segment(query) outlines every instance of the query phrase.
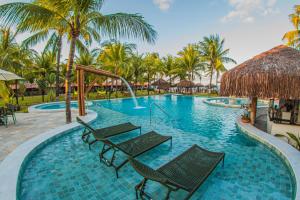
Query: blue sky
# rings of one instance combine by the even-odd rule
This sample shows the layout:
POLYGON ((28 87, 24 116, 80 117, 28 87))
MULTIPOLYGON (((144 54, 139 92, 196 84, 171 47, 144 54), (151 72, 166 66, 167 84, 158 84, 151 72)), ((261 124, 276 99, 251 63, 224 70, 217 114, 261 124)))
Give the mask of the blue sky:
MULTIPOLYGON (((225 44, 226 48, 230 48, 230 56, 240 63, 252 57, 257 54, 282 43, 281 38, 286 31, 292 28, 288 20, 288 14, 293 13, 293 6, 300 3, 299 0, 224 0, 119 0, 106 0, 105 4, 103 8, 103 13, 125 12, 142 14, 147 22, 153 25, 158 34, 158 39, 154 45, 145 44, 135 40, 126 42, 133 42, 137 44, 139 53, 148 52, 159 52, 161 56, 169 54, 176 55, 178 51, 188 44, 200 41, 203 37, 212 34, 219 34, 225 38, 225 44)), ((68 53, 67 44, 63 51, 63 56, 66 57, 68 53)), ((38 50, 43 49, 43 43, 34 47, 38 50)), ((21 41, 27 34, 18 37, 17 40, 21 41)), ((0 0, 1 4, 12 1, 4 0, 0 0)), ((227 66, 228 69, 233 66, 227 66)))

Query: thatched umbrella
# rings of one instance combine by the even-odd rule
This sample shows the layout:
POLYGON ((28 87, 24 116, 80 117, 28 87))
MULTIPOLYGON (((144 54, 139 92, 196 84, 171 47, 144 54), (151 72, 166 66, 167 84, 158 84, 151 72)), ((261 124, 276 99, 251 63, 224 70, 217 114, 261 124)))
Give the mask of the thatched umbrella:
POLYGON ((181 80, 180 82, 176 84, 178 86, 176 87, 186 88, 190 88, 195 86, 195 84, 191 81, 185 80, 181 80))
POLYGON ((159 78, 161 79, 159 79, 151 84, 153 85, 151 86, 157 86, 158 89, 169 89, 170 85, 168 82, 163 79, 159 78))
POLYGON ((275 98, 296 99, 300 99, 300 51, 283 45, 280 45, 270 50, 260 54, 245 62, 230 70, 223 74, 221 81, 221 95, 227 96, 252 97, 251 122, 254 124, 256 113, 257 98, 275 98))

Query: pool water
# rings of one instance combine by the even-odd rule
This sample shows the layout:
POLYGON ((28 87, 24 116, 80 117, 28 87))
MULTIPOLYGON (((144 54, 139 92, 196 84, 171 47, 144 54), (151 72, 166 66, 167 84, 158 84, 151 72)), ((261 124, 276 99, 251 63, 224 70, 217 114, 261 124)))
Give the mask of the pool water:
MULTIPOLYGON (((138 157, 139 160, 154 168, 156 168, 169 161, 193 145, 197 144, 211 151, 226 152, 224 167, 220 164, 202 186, 197 191, 191 199, 217 200, 221 199, 228 200, 276 199, 281 200, 292 199, 295 187, 294 180, 285 163, 272 151, 260 143, 246 136, 237 129, 235 123, 236 117, 242 113, 238 109, 227 109, 220 107, 213 107, 205 104, 200 97, 179 96, 169 95, 138 98, 139 105, 146 109, 133 109, 134 105, 131 99, 104 101, 97 101, 89 108, 98 112, 98 119, 91 125, 98 128, 129 121, 142 127, 142 132, 154 130, 162 134, 173 136, 173 145, 171 149, 168 142, 138 157), (164 114, 158 107, 154 106, 153 102, 164 108, 169 115, 164 114), (151 126, 149 116, 150 104, 152 112, 151 126)), ((142 178, 132 168, 129 163, 119 170, 120 178, 116 178, 114 170, 99 162, 98 154, 102 146, 99 142, 94 144, 91 151, 81 140, 81 130, 76 130, 55 140, 36 152, 28 161, 20 178, 20 185, 18 193, 18 197, 23 200, 36 199, 84 199, 95 199, 131 200, 135 199, 134 187, 142 178)), ((149 182, 145 191, 150 193, 155 200, 162 199, 166 193, 166 189, 157 183, 149 182)), ((117 142, 137 136, 139 131, 135 131, 112 139, 117 142)), ((187 193, 180 190, 171 194, 171 199, 183 199, 187 193)), ((120 163, 126 157, 118 151, 116 162, 120 163)))
MULTIPOLYGON (((47 110, 60 109, 64 109, 66 106, 67 105, 63 102, 56 102, 54 103, 50 103, 39 105, 34 108, 38 109, 47 110)), ((71 102, 71 108, 78 108, 78 103, 76 102, 71 102)))
MULTIPOLYGON (((231 98, 225 97, 219 98, 220 97, 216 98, 210 98, 205 100, 209 103, 214 103, 222 105, 231 105, 239 107, 240 106, 246 104, 250 104, 249 99, 243 98, 231 98)), ((265 101, 258 100, 257 105, 259 107, 264 107, 268 106, 265 101)))

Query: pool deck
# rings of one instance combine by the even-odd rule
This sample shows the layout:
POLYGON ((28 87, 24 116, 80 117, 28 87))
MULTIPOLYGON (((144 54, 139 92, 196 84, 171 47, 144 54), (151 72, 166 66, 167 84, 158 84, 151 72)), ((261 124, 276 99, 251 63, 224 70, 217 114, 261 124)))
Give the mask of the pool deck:
MULTIPOLYGON (((0 164, 4 159, 4 158, 14 150, 20 145, 26 141, 40 134, 53 129, 60 126, 65 125, 65 112, 54 112, 48 113, 50 112, 42 112, 18 113, 16 113, 17 122, 14 125, 10 117, 9 124, 7 128, 4 126, 0 126, 0 164)), ((73 121, 78 114, 78 110, 72 110, 73 121)))

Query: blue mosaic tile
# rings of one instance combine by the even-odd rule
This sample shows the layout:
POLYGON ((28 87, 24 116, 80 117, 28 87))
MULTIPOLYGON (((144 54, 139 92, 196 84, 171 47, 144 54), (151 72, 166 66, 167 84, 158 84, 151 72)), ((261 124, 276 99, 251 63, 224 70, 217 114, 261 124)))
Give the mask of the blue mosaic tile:
MULTIPOLYGON (((248 200, 272 199, 279 200, 292 199, 294 187, 294 181, 288 167, 282 159, 266 146, 243 134, 236 128, 234 121, 240 111, 236 109, 228 109, 210 106, 203 103, 201 98, 183 97, 164 97, 139 98, 139 103, 148 108, 134 111, 131 99, 98 102, 96 106, 89 108, 98 112, 98 118, 92 125, 96 127, 103 127, 129 121, 137 125, 141 125, 143 132, 154 130, 163 134, 173 136, 173 146, 171 150, 168 142, 138 157, 139 160, 154 168, 158 167, 174 158, 193 144, 197 144, 212 151, 222 151, 226 152, 224 168, 220 165, 196 192, 191 199, 202 199, 207 200, 216 199, 233 200, 231 199, 248 200), (153 109, 153 115, 152 124, 149 123, 149 105, 154 101, 165 107, 168 113, 172 113, 173 120, 169 119, 157 109, 153 109)), ((73 131, 58 138, 37 150, 28 160, 24 167, 20 180, 18 195, 21 200, 38 199, 97 199, 130 200, 135 199, 134 187, 142 178, 127 163, 119 172, 120 178, 116 179, 114 170, 99 162, 98 154, 102 146, 99 142, 93 145, 91 151, 81 140, 82 129, 73 131)), ((162 199, 167 190, 155 182, 149 182, 146 191, 152 195, 154 199, 162 199)), ((139 135, 137 130, 127 134, 113 138, 113 142, 120 142, 139 135)), ((183 199, 187 193, 181 190, 172 194, 170 199, 183 199)), ((125 155, 118 151, 116 162, 120 162, 125 159, 125 155)))

